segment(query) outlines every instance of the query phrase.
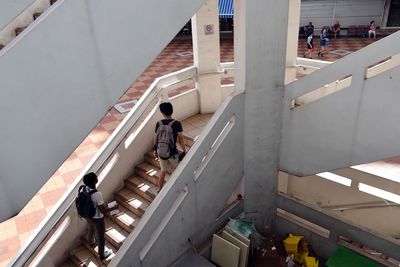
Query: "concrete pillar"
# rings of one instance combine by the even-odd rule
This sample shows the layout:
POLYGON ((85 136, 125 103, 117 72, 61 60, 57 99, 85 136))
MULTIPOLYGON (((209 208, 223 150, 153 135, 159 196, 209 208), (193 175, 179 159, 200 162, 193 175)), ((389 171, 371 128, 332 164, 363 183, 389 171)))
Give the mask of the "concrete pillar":
POLYGON ((239 23, 235 29, 235 82, 238 90, 245 90, 246 95, 245 102, 244 145, 244 155, 245 159, 244 166, 245 213, 247 217, 255 221, 257 230, 264 234, 273 233, 275 226, 278 166, 281 125, 283 106, 283 92, 284 88, 289 6, 289 0, 272 1, 258 0, 236 0, 235 7, 235 23, 239 23))
POLYGON ((193 42, 194 64, 198 69, 198 78, 196 84, 196 88, 198 88, 200 93, 200 111, 202 114, 215 112, 221 104, 221 87, 220 78, 218 74, 220 61, 219 25, 218 12, 218 0, 207 0, 197 13, 192 17, 192 34, 193 42))
POLYGON ((298 52, 298 39, 300 19, 300 14, 301 0, 289 0, 288 28, 287 35, 287 43, 286 62, 285 85, 295 80, 296 78, 297 52, 298 52))

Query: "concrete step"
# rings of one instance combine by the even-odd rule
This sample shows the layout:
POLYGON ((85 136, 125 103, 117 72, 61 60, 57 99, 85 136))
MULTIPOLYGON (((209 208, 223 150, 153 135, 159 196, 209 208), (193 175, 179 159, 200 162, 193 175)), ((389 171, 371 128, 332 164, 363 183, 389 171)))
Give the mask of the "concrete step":
POLYGON ((102 266, 102 264, 99 259, 95 256, 88 250, 82 245, 70 251, 70 258, 73 263, 77 266, 84 267, 93 267, 102 266))
MULTIPOLYGON (((107 266, 114 257, 115 257, 117 250, 113 245, 106 241, 105 246, 105 251, 110 250, 112 251, 112 254, 101 262, 107 266)), ((86 249, 96 257, 98 257, 98 246, 93 247, 89 244, 85 238, 81 238, 81 242, 86 249)), ((100 259, 99 260, 100 262, 100 259)))
POLYGON ((105 239, 115 247, 119 249, 127 237, 128 237, 129 233, 125 231, 122 227, 119 226, 111 220, 107 218, 105 218, 105 224, 106 228, 105 239))
POLYGON ((120 204, 118 208, 119 212, 118 214, 114 215, 109 215, 108 213, 107 217, 113 221, 121 227, 126 231, 130 233, 137 225, 139 223, 140 219, 137 215, 133 213, 120 204))
POLYGON ((123 189, 115 193, 115 197, 120 205, 121 205, 140 217, 142 217, 145 211, 150 204, 149 202, 132 191, 126 188, 123 188, 123 189))
MULTIPOLYGON (((161 172, 160 168, 146 162, 143 162, 135 167, 135 171, 137 175, 146 180, 154 184, 157 184, 159 176, 160 176, 161 172)), ((168 176, 168 175, 169 174, 165 175, 168 176)))
MULTIPOLYGON (((154 151, 152 151, 154 150, 150 151, 146 153, 144 159, 145 157, 145 162, 147 162, 149 164, 156 166, 158 168, 160 168, 160 164, 159 159, 154 156, 154 151)), ((191 146, 186 146, 186 151, 189 151, 190 147, 191 146)), ((182 151, 178 152, 181 153, 181 152, 182 151)))
POLYGON ((186 135, 182 135, 184 136, 185 145, 189 147, 190 147, 194 144, 195 140, 193 138, 186 135))
POLYGON ((150 151, 146 153, 144 157, 145 162, 147 162, 149 164, 156 166, 157 168, 161 168, 160 167, 159 159, 154 156, 154 152, 152 151, 150 151))
POLYGON ((125 187, 134 192, 137 194, 150 202, 152 202, 156 196, 158 188, 157 185, 150 182, 138 176, 134 176, 125 180, 125 187))
POLYGON ((80 267, 74 263, 71 259, 68 259, 65 261, 60 265, 58 266, 63 267, 80 267))

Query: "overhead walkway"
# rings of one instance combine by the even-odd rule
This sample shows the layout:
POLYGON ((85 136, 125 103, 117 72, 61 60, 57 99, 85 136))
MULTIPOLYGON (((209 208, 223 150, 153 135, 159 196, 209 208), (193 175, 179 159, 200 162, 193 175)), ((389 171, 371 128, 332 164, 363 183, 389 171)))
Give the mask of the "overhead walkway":
POLYGON ((4 114, 8 114, 4 122, 7 126, 0 132, 0 140, 8 140, 2 144, 2 172, 0 184, 0 219, 3 220, 17 214, 29 200, 72 152, 129 86, 145 69, 203 3, 203 0, 187 1, 175 0, 166 2, 152 1, 139 2, 123 1, 116 4, 109 1, 92 2, 82 1, 61 1, 56 2, 15 38, 0 50, 0 68, 1 78, 0 111, 4 114), (158 27, 163 24, 163 31, 148 31, 158 27), (153 14, 150 16, 142 16, 143 13, 153 14), (25 185, 29 176, 29 186, 25 185))

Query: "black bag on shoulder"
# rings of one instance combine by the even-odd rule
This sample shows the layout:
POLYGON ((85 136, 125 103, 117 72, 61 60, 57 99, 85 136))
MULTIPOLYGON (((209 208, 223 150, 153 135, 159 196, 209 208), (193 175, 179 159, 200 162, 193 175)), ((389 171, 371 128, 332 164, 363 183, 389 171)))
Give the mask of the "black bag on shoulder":
POLYGON ((88 219, 93 218, 96 212, 96 207, 93 202, 91 198, 92 194, 98 191, 96 189, 92 190, 85 185, 81 185, 83 186, 80 186, 78 191, 78 195, 75 200, 76 207, 78 215, 83 218, 88 219))

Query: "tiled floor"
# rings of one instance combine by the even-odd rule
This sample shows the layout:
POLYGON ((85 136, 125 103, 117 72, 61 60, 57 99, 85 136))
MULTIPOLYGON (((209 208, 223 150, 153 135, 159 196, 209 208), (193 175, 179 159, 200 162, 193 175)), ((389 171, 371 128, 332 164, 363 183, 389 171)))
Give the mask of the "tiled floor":
MULTIPOLYGON (((113 131, 122 120, 127 113, 121 114, 114 109, 111 109, 76 150, 55 173, 32 200, 16 217, 0 223, 0 266, 6 266, 10 260, 17 252, 40 222, 63 194, 76 177, 90 160, 113 131)), ((192 55, 181 56, 176 53, 192 51, 192 47, 191 40, 176 39, 169 44, 147 69, 132 85, 120 99, 119 103, 139 98, 151 84, 155 78, 166 74, 193 65, 193 60, 192 55)), ((331 42, 329 49, 333 50, 340 49, 348 51, 355 51, 373 42, 367 39, 339 39, 331 42)), ((233 44, 232 40, 221 40, 221 61, 226 62, 233 61, 233 44)), ((190 134, 197 135, 195 124, 202 123, 201 121, 186 122, 184 126, 186 131, 190 134)), ((396 160, 374 163, 374 167, 368 167, 375 170, 380 168, 384 165, 397 166, 400 161, 396 160)), ((305 48, 305 40, 301 39, 299 43, 298 56, 303 55, 305 48)), ((340 56, 331 54, 327 54, 324 59, 333 61, 340 58, 340 56)), ((400 170, 399 167, 392 171, 394 175, 400 176, 400 170)))

